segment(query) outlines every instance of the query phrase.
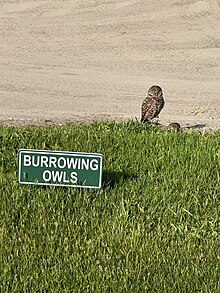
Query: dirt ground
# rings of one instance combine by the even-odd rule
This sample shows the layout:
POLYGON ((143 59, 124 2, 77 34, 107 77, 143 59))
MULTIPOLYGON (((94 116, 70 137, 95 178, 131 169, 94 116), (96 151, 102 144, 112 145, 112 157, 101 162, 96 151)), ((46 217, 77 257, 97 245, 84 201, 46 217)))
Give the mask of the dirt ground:
POLYGON ((166 125, 170 122, 178 122, 183 126, 191 126, 204 129, 220 129, 220 0, 103 0, 0 0, 0 68, 1 72, 0 85, 0 122, 13 125, 78 122, 108 119, 123 120, 140 118, 140 107, 149 87, 154 84, 160 85, 163 89, 166 104, 160 115, 160 123, 166 125))

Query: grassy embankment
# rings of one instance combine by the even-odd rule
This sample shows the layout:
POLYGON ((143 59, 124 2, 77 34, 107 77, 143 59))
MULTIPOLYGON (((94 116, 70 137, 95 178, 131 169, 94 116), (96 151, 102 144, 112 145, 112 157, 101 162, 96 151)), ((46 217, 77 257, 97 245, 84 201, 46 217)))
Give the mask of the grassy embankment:
POLYGON ((14 128, 0 127, 0 269, 0 292, 220 292, 220 251, 219 247, 220 187, 220 132, 203 134, 197 132, 189 133, 170 133, 140 125, 134 121, 126 123, 97 123, 79 126, 14 128), (100 190, 94 190, 58 187, 42 187, 19 185, 17 181, 17 153, 20 148, 44 149, 103 153, 104 157, 104 172, 103 185, 100 190))

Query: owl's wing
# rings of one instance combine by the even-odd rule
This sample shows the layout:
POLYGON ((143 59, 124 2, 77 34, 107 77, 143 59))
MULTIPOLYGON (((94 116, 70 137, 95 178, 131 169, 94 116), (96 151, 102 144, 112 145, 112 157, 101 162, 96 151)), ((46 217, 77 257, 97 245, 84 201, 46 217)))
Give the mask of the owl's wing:
POLYGON ((141 108, 141 122, 144 123, 148 122, 151 118, 151 114, 153 103, 154 102, 152 98, 151 97, 147 97, 143 102, 141 108))
POLYGON ((162 97, 158 99, 157 104, 157 108, 158 114, 156 115, 160 115, 159 114, 163 108, 165 103, 163 97, 162 97))
POLYGON ((161 98, 159 98, 156 100, 154 112, 154 118, 158 118, 160 113, 163 108, 165 103, 164 104, 164 100, 162 96, 161 98))

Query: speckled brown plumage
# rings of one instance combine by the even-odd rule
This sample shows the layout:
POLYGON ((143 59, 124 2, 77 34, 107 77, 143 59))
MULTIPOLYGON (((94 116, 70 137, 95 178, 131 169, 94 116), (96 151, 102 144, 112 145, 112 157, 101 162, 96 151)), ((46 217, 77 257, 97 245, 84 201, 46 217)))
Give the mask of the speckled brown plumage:
POLYGON ((174 122, 170 123, 167 127, 168 132, 169 131, 173 131, 178 132, 182 129, 181 128, 180 124, 176 122, 174 122))
POLYGON ((164 102, 163 95, 161 87, 157 86, 158 85, 153 85, 153 86, 149 88, 147 97, 145 99, 142 104, 141 109, 141 121, 142 123, 146 123, 150 121, 155 118, 157 118, 159 114, 163 108, 165 103, 164 102))

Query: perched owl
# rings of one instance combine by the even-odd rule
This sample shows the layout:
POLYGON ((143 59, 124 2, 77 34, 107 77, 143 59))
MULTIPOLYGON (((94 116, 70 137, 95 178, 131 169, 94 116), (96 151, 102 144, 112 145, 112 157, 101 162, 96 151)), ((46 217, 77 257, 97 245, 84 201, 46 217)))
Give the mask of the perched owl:
POLYGON ((153 85, 153 86, 149 88, 147 97, 145 99, 142 104, 141 109, 141 121, 142 123, 146 123, 150 121, 154 118, 157 118, 159 114, 164 106, 164 102, 163 95, 161 87, 157 86, 158 85, 153 85))

